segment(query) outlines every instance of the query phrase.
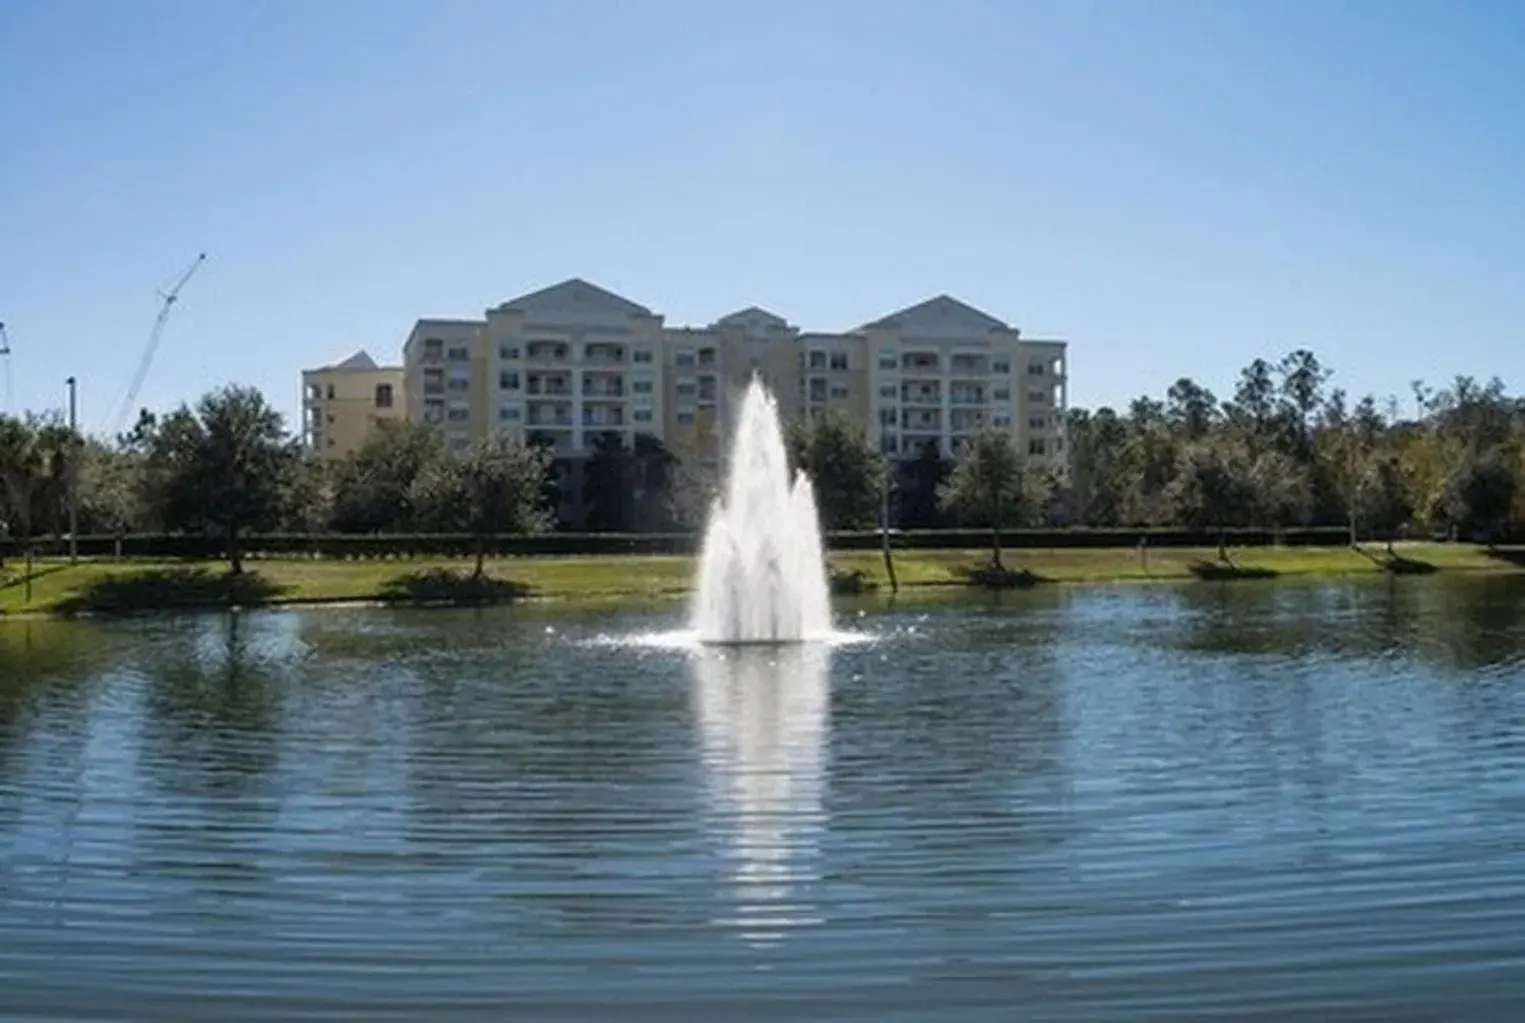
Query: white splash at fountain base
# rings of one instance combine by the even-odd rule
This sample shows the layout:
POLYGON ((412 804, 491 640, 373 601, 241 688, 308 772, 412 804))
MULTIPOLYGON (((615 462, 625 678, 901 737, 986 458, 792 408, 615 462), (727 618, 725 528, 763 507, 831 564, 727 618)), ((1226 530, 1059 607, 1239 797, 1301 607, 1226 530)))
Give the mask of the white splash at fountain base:
POLYGON ((745 392, 730 454, 725 489, 712 509, 701 552, 692 618, 700 641, 709 644, 750 644, 828 641, 834 636, 818 516, 811 483, 804 473, 790 474, 775 399, 756 377, 745 392))

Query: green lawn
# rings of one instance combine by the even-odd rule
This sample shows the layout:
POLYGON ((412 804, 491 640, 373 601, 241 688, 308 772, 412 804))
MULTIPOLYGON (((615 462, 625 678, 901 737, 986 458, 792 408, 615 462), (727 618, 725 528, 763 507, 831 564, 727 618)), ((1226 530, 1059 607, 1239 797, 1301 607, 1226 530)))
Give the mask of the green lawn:
MULTIPOLYGON (((690 588, 694 566, 692 558, 651 556, 495 558, 488 563, 488 582, 473 586, 460 582, 470 569, 469 561, 441 559, 354 561, 299 559, 250 560, 245 577, 228 578, 221 563, 126 561, 38 562, 31 581, 30 598, 14 563, 0 582, 0 613, 38 613, 209 605, 393 600, 550 598, 640 600, 681 594, 690 588)), ((1215 549, 1151 549, 1144 558, 1135 548, 1072 549, 1021 549, 1006 551, 1007 567, 1029 572, 1035 581, 1068 583, 1327 575, 1331 576, 1442 571, 1519 571, 1525 568, 1525 549, 1494 551, 1468 544, 1410 544, 1399 546, 1399 560, 1390 562, 1382 548, 1248 548, 1231 550, 1229 564, 1219 563, 1215 549)), ((970 572, 987 563, 984 551, 896 551, 897 576, 902 587, 967 584, 970 572)), ((868 586, 885 586, 886 580, 879 551, 833 553, 828 560, 834 573, 861 572, 868 586)))

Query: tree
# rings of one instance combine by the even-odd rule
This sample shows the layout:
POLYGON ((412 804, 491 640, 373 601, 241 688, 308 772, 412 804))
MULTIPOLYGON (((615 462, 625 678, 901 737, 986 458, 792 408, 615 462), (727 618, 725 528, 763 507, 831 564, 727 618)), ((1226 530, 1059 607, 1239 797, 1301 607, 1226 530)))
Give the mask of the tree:
POLYGON ((675 528, 671 512, 672 492, 678 472, 678 457, 654 434, 644 433, 635 434, 633 451, 636 479, 633 491, 632 528, 642 532, 664 531, 675 528))
POLYGON ((4 531, 12 537, 19 539, 24 546, 30 542, 32 532, 34 497, 44 475, 46 466, 37 431, 32 423, 14 417, 0 415, 0 494, 4 531))
POLYGON ((473 535, 477 544, 473 579, 483 576, 487 537, 497 533, 535 533, 547 527, 548 519, 542 501, 542 489, 550 464, 549 452, 537 445, 523 443, 505 435, 495 435, 477 441, 461 454, 431 461, 413 484, 411 501, 422 520, 443 531, 467 532, 473 535))
POLYGON ((1444 513, 1453 525, 1464 532, 1485 537, 1492 545, 1507 528, 1517 483, 1511 459, 1502 447, 1494 447, 1476 457, 1466 458, 1456 465, 1446 480, 1443 499, 1444 513))
POLYGON ((1221 442, 1205 441, 1192 445, 1184 454, 1179 473, 1166 492, 1178 521, 1196 529, 1215 529, 1218 534, 1218 551, 1220 560, 1227 561, 1226 529, 1230 527, 1244 524, 1254 506, 1246 457, 1232 446, 1221 442))
POLYGON ((1372 532, 1385 537, 1389 554, 1393 554, 1393 541, 1395 534, 1413 517, 1415 505, 1411 484, 1399 459, 1391 451, 1368 457, 1359 476, 1359 484, 1355 493, 1355 514, 1367 522, 1372 532))
POLYGON ((78 481, 79 516, 82 533, 120 534, 143 528, 145 517, 140 482, 141 456, 111 448, 92 439, 83 444, 78 481))
POLYGON ((1033 505, 1022 457, 1009 431, 987 425, 968 439, 940 493, 941 504, 966 522, 991 528, 992 564, 997 571, 1004 571, 1000 535, 1002 527, 1024 523, 1033 505))
POLYGON ((1182 377, 1171 386, 1167 395, 1166 415, 1172 425, 1181 430, 1188 439, 1195 440, 1205 436, 1215 425, 1218 413, 1218 401, 1211 391, 1187 377, 1182 377))
POLYGON ((941 489, 953 467, 952 461, 943 457, 940 447, 935 441, 921 445, 914 458, 903 461, 897 466, 897 523, 903 529, 936 529, 945 523, 939 502, 941 489))
POLYGON ((1311 513, 1313 499, 1310 476, 1306 468, 1288 455, 1278 451, 1265 451, 1248 464, 1245 482, 1250 518, 1262 525, 1280 527, 1304 522, 1311 513))
POLYGON ((1066 494, 1069 504, 1069 521, 1090 526, 1115 526, 1123 521, 1130 482, 1137 482, 1137 477, 1128 471, 1129 434, 1127 425, 1111 408, 1103 407, 1090 414, 1082 409, 1070 409, 1067 419, 1070 457, 1070 471, 1066 494))
POLYGON ((414 525, 414 509, 411 502, 413 484, 426 468, 446 456, 442 433, 435 425, 382 421, 358 449, 339 462, 333 478, 333 496, 332 527, 341 532, 373 532, 402 530, 414 525))
POLYGON ((248 531, 269 528, 280 520, 284 480, 297 451, 286 435, 281 414, 267 404, 259 390, 232 385, 202 397, 194 412, 184 405, 160 422, 150 441, 146 479, 148 497, 155 504, 161 522, 170 530, 210 530, 223 534, 231 574, 243 571, 241 539, 248 531))
POLYGON ((584 527, 593 532, 622 532, 628 530, 633 519, 634 489, 636 468, 633 454, 625 444, 621 433, 611 430, 598 433, 593 437, 588 458, 583 464, 583 497, 586 508, 584 527))
POLYGON ((329 529, 334 517, 336 495, 335 480, 336 471, 331 463, 310 454, 289 459, 281 483, 281 529, 297 533, 320 533, 329 529))
POLYGON ((786 443, 791 463, 810 478, 824 531, 873 529, 877 525, 886 481, 884 460, 863 427, 838 410, 828 410, 791 421, 786 429, 786 443))

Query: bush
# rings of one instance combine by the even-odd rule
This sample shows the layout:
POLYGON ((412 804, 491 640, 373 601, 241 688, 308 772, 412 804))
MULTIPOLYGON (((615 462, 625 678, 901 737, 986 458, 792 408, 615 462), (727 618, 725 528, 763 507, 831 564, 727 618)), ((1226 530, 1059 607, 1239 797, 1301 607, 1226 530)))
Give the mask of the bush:
MULTIPOLYGON (((476 538, 468 534, 268 534, 248 536, 243 542, 248 557, 314 557, 350 559, 463 558, 475 556, 476 538)), ((547 533, 528 535, 499 535, 486 538, 486 553, 491 556, 687 555, 696 553, 702 538, 696 534, 547 533)), ((1076 529, 1013 529, 1001 531, 1003 548, 1133 548, 1143 539, 1152 548, 1217 547, 1218 531, 1168 528, 1076 529)), ((128 558, 204 560, 224 557, 224 542, 220 536, 195 534, 133 534, 122 536, 81 536, 77 545, 81 557, 111 557, 118 552, 128 558)), ((1349 542, 1346 526, 1285 529, 1227 529, 1228 546, 1250 547, 1275 545, 1343 547, 1349 542)), ((990 532, 981 528, 892 532, 893 547, 906 550, 981 550, 990 547, 990 532)), ((878 530, 830 534, 827 545, 832 550, 876 550, 883 544, 878 530)), ((67 553, 67 541, 49 537, 34 539, 32 546, 39 557, 58 557, 67 553)), ((0 540, 0 558, 20 558, 23 547, 17 540, 0 540)))

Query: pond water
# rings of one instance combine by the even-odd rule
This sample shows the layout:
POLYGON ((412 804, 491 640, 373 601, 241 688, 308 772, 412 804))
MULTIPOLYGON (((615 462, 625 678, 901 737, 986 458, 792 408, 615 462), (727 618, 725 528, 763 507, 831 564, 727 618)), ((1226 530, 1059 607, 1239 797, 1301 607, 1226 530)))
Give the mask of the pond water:
POLYGON ((476 610, 325 609, 70 623, 0 623, 0 1016, 8 1020, 860 1020, 1525 1019, 1525 578, 1428 578, 1355 583, 1050 588, 1008 597, 838 609, 863 640, 829 649, 698 655, 649 637, 681 624, 677 606, 613 613, 535 607, 476 610))

